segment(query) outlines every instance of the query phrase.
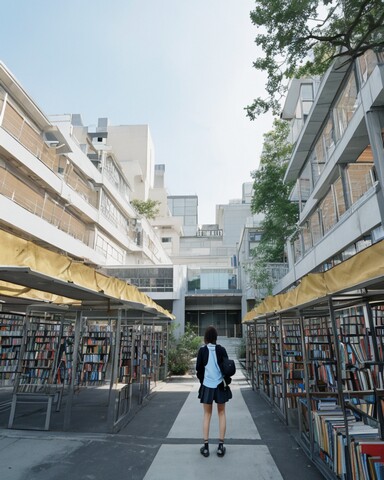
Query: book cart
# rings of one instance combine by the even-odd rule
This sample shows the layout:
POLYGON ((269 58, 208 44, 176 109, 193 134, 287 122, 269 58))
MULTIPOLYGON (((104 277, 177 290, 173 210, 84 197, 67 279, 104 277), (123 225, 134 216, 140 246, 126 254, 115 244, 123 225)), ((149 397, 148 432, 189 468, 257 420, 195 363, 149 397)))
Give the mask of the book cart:
MULTIPOLYGON (((384 415, 383 360, 384 304, 372 304, 359 296, 353 301, 347 296, 336 298, 328 298, 326 302, 311 308, 283 313, 269 317, 265 316, 252 322, 252 329, 262 335, 253 343, 264 346, 267 337, 270 386, 269 391, 264 388, 263 382, 264 374, 261 368, 257 373, 259 379, 255 384, 284 420, 291 425, 298 423, 297 441, 327 479, 367 480, 384 478, 384 415), (258 325, 266 325, 267 334, 258 325)), ((265 363, 265 349, 256 350, 255 354, 262 353, 257 365, 265 363)))
POLYGON ((281 317, 277 315, 256 320, 248 325, 247 337, 250 328, 256 338, 252 344, 248 343, 248 350, 255 349, 246 354, 255 357, 255 368, 253 388, 258 389, 260 394, 275 407, 278 414, 285 423, 294 424, 298 422, 297 415, 298 398, 305 396, 304 373, 302 346, 300 331, 299 319, 288 315, 281 317))
POLYGON ((87 424, 93 430, 98 429, 98 417, 106 421, 99 427, 104 431, 116 431, 127 421, 132 408, 140 404, 150 391, 151 383, 165 377, 167 373, 167 349, 169 320, 155 318, 144 313, 121 308, 107 313, 93 310, 71 311, 44 305, 41 309, 34 306, 27 307, 25 314, 17 314, 0 311, 0 386, 11 395, 9 416, 7 426, 11 428, 44 429, 87 429, 87 424), (19 421, 28 417, 25 423, 19 421))

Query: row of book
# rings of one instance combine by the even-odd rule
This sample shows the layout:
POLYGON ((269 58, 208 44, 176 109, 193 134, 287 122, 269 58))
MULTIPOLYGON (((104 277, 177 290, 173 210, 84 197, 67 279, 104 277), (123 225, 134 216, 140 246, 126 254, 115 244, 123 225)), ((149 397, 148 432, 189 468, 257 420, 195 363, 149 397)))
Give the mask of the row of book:
POLYGON ((14 336, 23 336, 23 331, 18 328, 20 327, 16 326, 12 328, 12 326, 0 326, 0 340, 1 338, 1 337, 14 336))
POLYGON ((8 360, 16 359, 17 357, 17 352, 15 351, 1 351, 0 349, 0 360, 5 360, 10 359, 8 360))
POLYGON ((83 345, 81 350, 83 354, 91 353, 98 354, 106 354, 110 352, 110 346, 104 345, 96 345, 92 346, 88 345, 83 345))
POLYGON ((356 418, 350 410, 344 413, 338 405, 335 408, 313 411, 314 439, 320 450, 320 456, 332 471, 339 477, 346 480, 350 480, 352 474, 352 480, 361 480, 384 479, 384 442, 380 440, 378 428, 371 426, 356 418), (346 421, 350 440, 350 448, 348 449, 346 421), (351 472, 347 471, 350 465, 351 472), (350 458, 348 463, 347 456, 350 458))
POLYGON ((87 363, 107 363, 108 361, 108 355, 102 354, 85 354, 83 357, 83 361, 87 363))
POLYGON ((52 364, 53 363, 49 360, 44 360, 40 359, 42 360, 23 360, 22 362, 22 366, 24 369, 35 368, 51 368, 52 364))
POLYGON ((46 359, 48 359, 53 360, 55 356, 55 352, 54 348, 49 350, 45 349, 44 350, 40 350, 28 351, 24 352, 23 356, 23 360, 46 359))
POLYGON ((22 337, 16 337, 16 338, 12 336, 4 338, 5 337, 0 337, 0 343, 1 347, 0 348, 2 348, 10 346, 20 346, 22 343, 22 337))

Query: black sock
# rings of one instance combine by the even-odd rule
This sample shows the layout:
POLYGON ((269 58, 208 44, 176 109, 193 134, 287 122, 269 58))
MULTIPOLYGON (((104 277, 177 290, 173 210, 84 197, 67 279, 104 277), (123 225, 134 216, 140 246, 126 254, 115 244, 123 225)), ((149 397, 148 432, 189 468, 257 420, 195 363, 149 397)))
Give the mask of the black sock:
POLYGON ((207 449, 208 451, 209 447, 209 442, 208 441, 204 441, 204 445, 205 449, 207 449))

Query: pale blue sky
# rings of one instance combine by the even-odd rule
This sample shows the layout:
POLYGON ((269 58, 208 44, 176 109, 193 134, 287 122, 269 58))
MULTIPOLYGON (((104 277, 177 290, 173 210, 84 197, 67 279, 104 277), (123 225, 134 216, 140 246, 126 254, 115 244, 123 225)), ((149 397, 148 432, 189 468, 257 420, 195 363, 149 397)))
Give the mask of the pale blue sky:
POLYGON ((1 59, 46 114, 80 113, 87 125, 95 125, 99 117, 108 117, 111 124, 149 124, 155 147, 155 161, 166 165, 165 180, 169 195, 199 195, 199 223, 214 223, 216 205, 241 196, 241 183, 251 181, 250 172, 258 167, 264 133, 271 129, 273 119, 268 115, 254 122, 246 118, 244 107, 264 92, 264 78, 251 66, 258 54, 254 41, 256 31, 248 16, 254 5, 252 0, 2 0, 2 23, 0 31, 1 59))

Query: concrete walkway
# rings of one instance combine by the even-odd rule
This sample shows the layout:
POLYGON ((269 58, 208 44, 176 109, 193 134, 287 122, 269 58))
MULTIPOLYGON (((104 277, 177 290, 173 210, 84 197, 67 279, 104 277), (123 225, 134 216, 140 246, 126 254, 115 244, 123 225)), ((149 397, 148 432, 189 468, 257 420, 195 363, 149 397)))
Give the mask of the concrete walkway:
POLYGON ((286 426, 282 424, 270 406, 248 386, 240 371, 232 382, 233 399, 227 404, 227 419, 226 456, 220 459, 215 453, 218 435, 217 415, 215 410, 211 425, 211 456, 205 459, 200 453, 203 410, 197 398, 198 381, 190 376, 178 378, 174 377, 167 382, 158 383, 149 399, 126 427, 116 435, 106 434, 57 433, 49 432, 0 429, 0 480, 114 480, 118 479, 131 480, 192 480, 204 478, 218 478, 222 479, 249 478, 256 480, 319 480, 323 478, 297 445, 286 426))

